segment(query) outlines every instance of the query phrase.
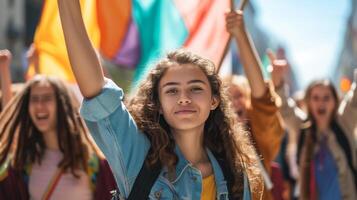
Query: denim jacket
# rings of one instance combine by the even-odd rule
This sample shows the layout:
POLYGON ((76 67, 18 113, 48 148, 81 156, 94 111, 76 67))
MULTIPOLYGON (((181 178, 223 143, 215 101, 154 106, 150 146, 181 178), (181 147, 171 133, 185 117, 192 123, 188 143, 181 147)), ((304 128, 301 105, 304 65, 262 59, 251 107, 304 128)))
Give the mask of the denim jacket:
MULTIPOLYGON (((91 99, 85 99, 80 110, 92 135, 97 144, 105 155, 112 169, 114 175, 122 198, 128 197, 135 180, 143 164, 151 144, 147 137, 139 130, 135 122, 123 103, 123 91, 115 83, 106 78, 106 83, 99 95, 91 99)), ((200 199, 202 188, 202 176, 199 170, 193 167, 184 157, 177 146, 175 150, 179 159, 176 168, 176 176, 173 180, 169 180, 167 169, 164 167, 152 188, 149 195, 149 199, 200 199)), ((215 178, 217 195, 217 200, 224 200, 228 199, 228 191, 226 182, 224 179, 223 173, 217 161, 209 149, 206 150, 213 168, 215 178)), ((250 199, 251 195, 249 189, 247 178, 244 179, 244 199, 250 199)))

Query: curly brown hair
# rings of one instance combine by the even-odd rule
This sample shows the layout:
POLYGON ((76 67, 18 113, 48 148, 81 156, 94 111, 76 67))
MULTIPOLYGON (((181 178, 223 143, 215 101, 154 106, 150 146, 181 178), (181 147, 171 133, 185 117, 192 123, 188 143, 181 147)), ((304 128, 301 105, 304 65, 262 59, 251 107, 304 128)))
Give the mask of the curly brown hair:
POLYGON ((151 150, 148 156, 151 165, 158 161, 165 166, 172 169, 177 162, 178 158, 174 151, 175 142, 170 132, 170 127, 163 117, 160 116, 159 85, 160 80, 164 75, 166 70, 174 64, 182 65, 187 64, 191 64, 200 68, 207 77, 211 86, 212 94, 221 102, 215 110, 211 111, 204 127, 204 145, 209 148, 218 160, 225 163, 232 176, 231 181, 230 193, 237 198, 241 197, 243 189, 243 172, 247 173, 250 180, 250 184, 252 191, 261 193, 261 179, 259 171, 257 167, 257 158, 249 139, 249 135, 235 119, 234 114, 229 108, 227 95, 223 88, 221 80, 215 70, 214 64, 209 60, 184 50, 177 50, 167 54, 167 56, 158 62, 154 68, 149 72, 148 76, 140 85, 135 96, 128 102, 128 109, 132 115, 138 126, 149 139, 151 143, 151 150))
POLYGON ((42 134, 33 123, 29 114, 29 101, 32 86, 41 83, 49 83, 54 90, 57 107, 57 139, 59 144, 59 148, 63 155, 63 158, 58 165, 64 170, 70 170, 75 177, 78 177, 75 171, 79 169, 87 170, 89 157, 94 153, 101 158, 102 155, 90 136, 88 131, 82 119, 79 115, 78 109, 74 106, 75 101, 74 96, 70 91, 67 85, 60 78, 37 75, 31 80, 27 82, 22 91, 17 94, 8 104, 0 115, 0 165, 10 159, 12 167, 17 170, 24 170, 25 166, 37 162, 41 162, 46 148, 42 134))

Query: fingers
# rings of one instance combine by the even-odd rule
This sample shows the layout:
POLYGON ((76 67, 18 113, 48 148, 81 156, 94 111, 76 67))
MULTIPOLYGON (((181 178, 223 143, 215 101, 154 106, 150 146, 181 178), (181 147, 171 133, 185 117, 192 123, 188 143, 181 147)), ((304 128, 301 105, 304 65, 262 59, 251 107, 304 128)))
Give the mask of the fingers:
POLYGON ((276 57, 274 53, 271 49, 267 49, 267 51, 266 52, 271 63, 273 63, 276 59, 276 57))
POLYGON ((11 52, 7 49, 2 49, 4 50, 0 50, 0 56, 8 56, 6 57, 11 56, 11 52))
POLYGON ((237 10, 239 11, 233 11, 227 12, 225 13, 226 23, 235 23, 239 21, 242 21, 243 19, 243 11, 237 10))
POLYGON ((243 13, 243 12, 239 10, 237 11, 233 11, 227 12, 225 13, 226 27, 227 31, 231 34, 236 35, 238 32, 239 31, 244 28, 243 13))
POLYGON ((272 66, 273 67, 278 67, 285 68, 288 64, 287 60, 285 59, 277 59, 276 55, 275 54, 271 49, 267 49, 266 53, 267 53, 269 59, 272 66))
POLYGON ((8 61, 12 58, 11 52, 9 50, 5 49, 1 50, 0 51, 0 62, 2 63, 8 61))

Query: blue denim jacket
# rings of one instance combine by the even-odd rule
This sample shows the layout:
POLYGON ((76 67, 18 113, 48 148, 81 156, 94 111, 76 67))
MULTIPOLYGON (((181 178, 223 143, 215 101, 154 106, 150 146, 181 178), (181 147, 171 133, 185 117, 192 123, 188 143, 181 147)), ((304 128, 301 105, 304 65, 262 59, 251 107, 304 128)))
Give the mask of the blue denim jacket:
MULTIPOLYGON (((132 117, 122 102, 123 96, 123 91, 114 83, 110 80, 106 78, 106 83, 99 95, 91 99, 84 99, 81 109, 81 113, 85 120, 95 141, 105 155, 110 165, 116 180, 121 195, 124 199, 128 197, 134 182, 142 166, 151 144, 147 137, 141 133, 132 117)), ((158 178, 154 184, 149 195, 149 199, 183 199, 192 200, 201 198, 202 182, 202 176, 199 170, 193 167, 184 157, 177 146, 175 150, 178 157, 178 163, 176 166, 176 175, 175 179, 170 181, 167 177, 167 169, 163 168, 158 178)), ((207 151, 214 173, 218 200, 223 200, 228 199, 228 191, 226 182, 224 179, 223 173, 217 161, 209 149, 207 151)), ((245 180, 244 199, 250 199, 250 193, 247 178, 245 180)))

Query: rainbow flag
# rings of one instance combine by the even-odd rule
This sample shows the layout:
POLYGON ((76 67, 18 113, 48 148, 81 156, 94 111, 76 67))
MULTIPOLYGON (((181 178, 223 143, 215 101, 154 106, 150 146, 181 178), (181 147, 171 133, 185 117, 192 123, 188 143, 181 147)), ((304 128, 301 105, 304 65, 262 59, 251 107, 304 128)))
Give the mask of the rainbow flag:
MULTIPOLYGON (((231 6, 231 0, 104 0, 81 0, 82 12, 88 33, 94 46, 98 49, 105 58, 120 66, 135 70, 134 82, 139 81, 146 73, 155 61, 168 51, 183 47, 210 59, 218 66, 223 58, 224 51, 229 39, 229 34, 226 32, 224 14, 231 6)), ((61 28, 56 0, 46 0, 39 25, 36 31, 34 42, 39 52, 39 63, 40 73, 59 75, 69 81, 74 81, 67 55, 63 35, 61 28)), ((34 67, 30 66, 29 76, 34 75, 34 67)))
POLYGON ((155 61, 168 51, 183 47, 210 59, 218 66, 223 58, 224 51, 229 39, 229 34, 226 32, 224 15, 225 11, 231 7, 231 0, 167 0, 163 1, 157 0, 132 0, 132 14, 131 23, 127 30, 127 34, 117 55, 114 60, 117 64, 127 66, 130 68, 135 68, 134 82, 138 82, 147 72, 155 61))

